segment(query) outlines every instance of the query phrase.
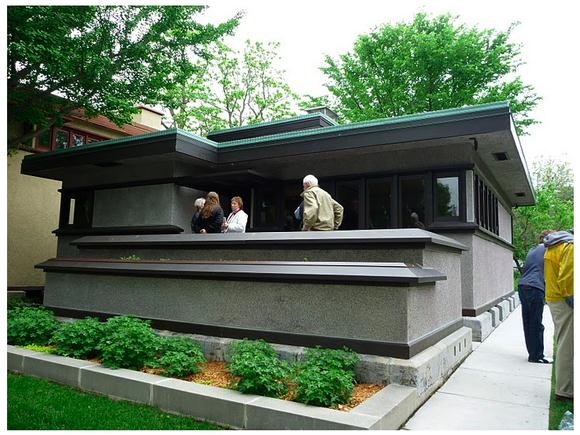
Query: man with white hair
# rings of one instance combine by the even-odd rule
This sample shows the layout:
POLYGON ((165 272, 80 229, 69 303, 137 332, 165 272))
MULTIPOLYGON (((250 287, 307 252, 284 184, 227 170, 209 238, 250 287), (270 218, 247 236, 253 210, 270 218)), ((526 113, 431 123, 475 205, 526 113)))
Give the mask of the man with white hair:
POLYGON ((313 175, 307 175, 303 180, 303 185, 304 191, 300 194, 303 198, 303 231, 324 231, 335 230, 339 228, 342 222, 343 214, 343 207, 331 197, 328 193, 318 186, 318 179, 313 175))

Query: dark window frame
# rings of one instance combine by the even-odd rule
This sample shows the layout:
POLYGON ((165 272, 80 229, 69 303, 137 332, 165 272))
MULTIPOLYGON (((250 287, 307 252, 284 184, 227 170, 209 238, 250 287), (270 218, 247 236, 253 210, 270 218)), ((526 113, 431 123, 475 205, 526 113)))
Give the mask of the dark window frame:
POLYGON ((432 218, 433 223, 444 222, 466 222, 466 211, 467 207, 466 200, 466 191, 465 170, 458 170, 454 171, 448 171, 434 172, 432 178, 433 182, 432 189, 432 205, 431 205, 433 213, 432 218), (457 178, 458 184, 458 216, 437 216, 437 178, 450 178, 452 177, 457 178))

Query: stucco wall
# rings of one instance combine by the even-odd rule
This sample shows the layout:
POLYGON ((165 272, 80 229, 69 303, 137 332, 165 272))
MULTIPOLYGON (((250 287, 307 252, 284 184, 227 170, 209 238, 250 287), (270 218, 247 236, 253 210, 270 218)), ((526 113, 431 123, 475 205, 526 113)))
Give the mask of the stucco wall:
POLYGON ((409 289, 408 302, 409 316, 408 333, 410 339, 417 339, 431 332, 434 324, 441 326, 450 324, 459 320, 462 315, 461 288, 461 254, 430 249, 425 249, 424 254, 424 264, 441 272, 446 275, 447 279, 435 282, 435 286, 425 288, 417 287, 409 289))
POLYGON ((168 184, 97 190, 95 196, 93 218, 93 227, 101 227, 163 225, 176 225, 182 227, 186 233, 190 231, 190 222, 193 211, 193 201, 202 194, 196 190, 169 183, 168 184))
POLYGON ((512 218, 508 210, 505 209, 501 203, 498 203, 499 229, 499 236, 503 239, 507 241, 508 243, 512 243, 512 218))
MULTIPOLYGON (((409 336, 407 315, 408 309, 408 294, 412 293, 419 298, 433 292, 432 286, 420 286, 422 288, 311 283, 265 282, 242 282, 235 280, 212 280, 141 277, 85 274, 48 273, 45 304, 52 307, 69 308, 117 314, 131 314, 144 317, 194 323, 260 330, 405 343, 417 337, 409 336)), ((429 321, 432 330, 441 327, 434 318, 429 321)))
POLYGON ((513 252, 506 247, 497 244, 476 235, 474 235, 473 244, 473 253, 474 257, 473 266, 474 303, 475 309, 509 293, 513 288, 513 271, 512 267, 513 259, 513 252))
POLYGON ((61 186, 60 182, 20 174, 20 165, 27 152, 19 151, 16 155, 7 158, 7 176, 8 180, 7 199, 7 228, 8 286, 36 286, 44 284, 44 272, 34 269, 34 265, 56 255, 56 237, 50 232, 58 227, 58 221, 60 198, 58 190, 61 186))
POLYGON ((464 309, 476 309, 505 295, 513 288, 512 251, 506 247, 500 245, 475 234, 464 233, 446 234, 468 247, 468 251, 463 252, 461 261, 462 287, 462 304, 464 309))

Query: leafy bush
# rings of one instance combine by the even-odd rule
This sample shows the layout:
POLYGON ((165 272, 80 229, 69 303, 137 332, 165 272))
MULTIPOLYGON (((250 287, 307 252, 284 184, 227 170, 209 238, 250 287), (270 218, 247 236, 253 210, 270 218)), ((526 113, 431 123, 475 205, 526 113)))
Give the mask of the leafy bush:
POLYGON ((236 387, 238 391, 248 394, 254 394, 272 397, 279 397, 287 393, 288 387, 286 383, 289 372, 288 365, 284 362, 279 360, 276 354, 270 345, 262 340, 252 341, 246 339, 233 344, 228 351, 231 361, 229 368, 231 374, 240 377, 236 387))
POLYGON ((358 355, 351 350, 345 347, 342 349, 322 349, 319 347, 308 349, 305 355, 304 360, 305 363, 310 366, 318 366, 322 368, 344 370, 349 371, 353 371, 359 360, 358 355))
POLYGON ((150 321, 146 321, 130 316, 116 316, 108 319, 104 326, 103 337, 97 348, 102 352, 103 365, 114 368, 120 368, 139 369, 152 360, 159 346, 159 338, 154 332, 150 325, 150 321))
POLYGON ((355 380, 354 369, 359 357, 353 352, 345 348, 341 350, 323 349, 317 348, 308 350, 302 363, 297 367, 294 381, 296 385, 295 394, 295 400, 307 404, 327 407, 347 403, 352 393, 355 380))
POLYGON ((55 333, 52 339, 51 343, 55 345, 57 354, 81 359, 87 359, 99 356, 100 352, 97 348, 103 337, 104 329, 104 324, 99 322, 98 319, 87 317, 85 319, 63 324, 55 333))
POLYGON ((163 368, 163 374, 170 376, 186 376, 199 372, 199 364, 206 361, 203 355, 200 345, 185 337, 167 337, 160 340, 160 351, 161 355, 157 361, 156 366, 163 368))
POLYGON ((26 349, 38 352, 51 353, 55 353, 55 349, 54 346, 48 346, 31 344, 23 347, 26 349))
POLYGON ((7 334, 9 344, 20 345, 26 345, 31 344, 44 345, 48 344, 55 330, 58 328, 59 324, 55 318, 53 312, 43 307, 18 306, 13 308, 8 311, 7 334))

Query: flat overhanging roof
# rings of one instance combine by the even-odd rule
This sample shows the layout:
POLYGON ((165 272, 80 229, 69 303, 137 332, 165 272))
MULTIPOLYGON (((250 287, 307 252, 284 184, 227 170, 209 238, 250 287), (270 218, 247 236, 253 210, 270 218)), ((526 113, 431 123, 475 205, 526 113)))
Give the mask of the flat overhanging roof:
POLYGON ((295 158, 299 156, 316 156, 327 159, 332 154, 339 158, 347 151, 350 159, 356 159, 356 153, 373 149, 388 150, 410 147, 420 148, 423 143, 432 143, 458 137, 469 147, 477 141, 477 160, 497 181, 513 205, 530 205, 534 203, 534 194, 526 162, 513 122, 508 103, 502 102, 362 122, 309 129, 223 142, 217 142, 177 129, 93 143, 79 147, 26 156, 22 164, 21 173, 64 181, 72 175, 100 172, 105 176, 116 171, 136 170, 140 165, 157 169, 149 174, 140 174, 139 182, 145 179, 184 179, 184 173, 195 174, 201 179, 234 172, 239 167, 260 172, 270 161, 295 158))

